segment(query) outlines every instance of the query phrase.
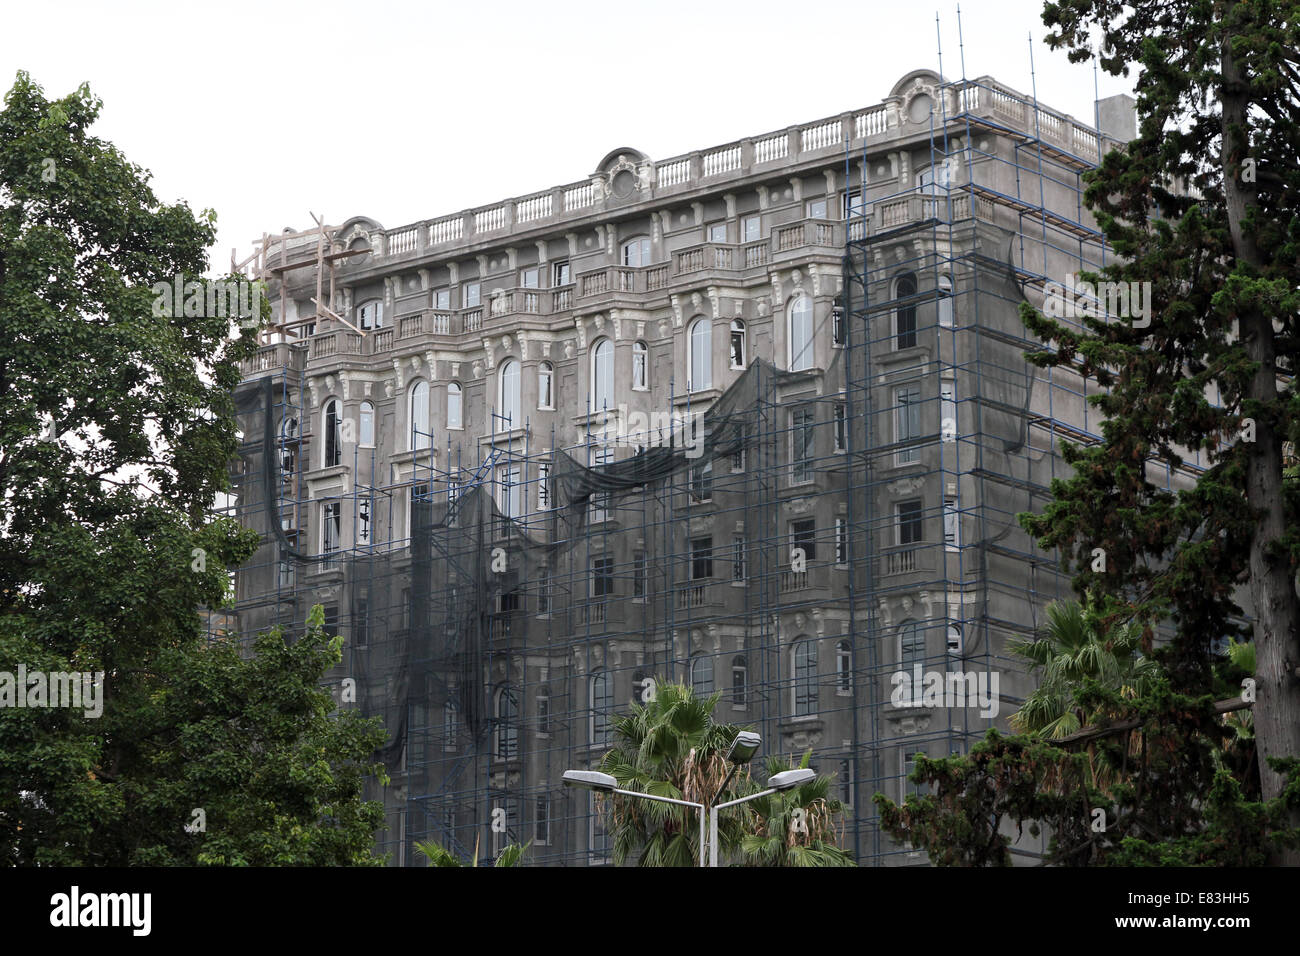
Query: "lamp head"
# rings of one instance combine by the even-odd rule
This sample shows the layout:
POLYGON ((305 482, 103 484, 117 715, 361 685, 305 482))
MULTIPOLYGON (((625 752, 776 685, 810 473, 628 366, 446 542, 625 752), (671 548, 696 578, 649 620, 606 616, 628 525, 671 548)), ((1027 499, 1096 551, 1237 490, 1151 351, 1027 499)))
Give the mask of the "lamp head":
POLYGON ((613 791, 617 786, 617 780, 612 775, 596 771, 569 770, 564 772, 562 779, 563 785, 578 788, 604 792, 613 791))
POLYGON ((759 734, 747 731, 739 731, 729 748, 726 756, 729 761, 738 766, 748 763, 758 750, 761 743, 761 738, 759 734))
POLYGON ((789 790, 801 784, 815 779, 817 773, 811 769, 804 768, 784 771, 771 776, 768 781, 768 786, 779 791, 789 790))

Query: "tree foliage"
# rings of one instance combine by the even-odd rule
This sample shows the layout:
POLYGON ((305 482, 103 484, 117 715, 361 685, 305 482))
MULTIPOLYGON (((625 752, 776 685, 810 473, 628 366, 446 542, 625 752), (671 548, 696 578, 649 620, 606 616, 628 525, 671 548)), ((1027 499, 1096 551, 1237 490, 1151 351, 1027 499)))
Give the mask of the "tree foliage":
MULTIPOLYGON (((703 804, 705 808, 762 790, 745 765, 733 773, 726 754, 741 727, 713 722, 713 712, 720 695, 699 699, 687 685, 656 682, 656 697, 614 720, 615 745, 604 755, 599 768, 617 778, 619 788, 703 804)), ((723 810, 719 816, 719 862, 733 857, 746 866, 852 866, 852 858, 837 845, 844 806, 829 796, 830 777, 820 776, 796 788, 723 810), (804 823, 798 830, 789 826, 796 809, 804 823)), ((609 817, 615 864, 621 864, 634 855, 641 866, 697 866, 699 857, 699 813, 691 808, 616 794, 602 800, 609 817)), ((789 762, 776 757, 768 760, 768 775, 790 768, 789 762)), ((809 766, 810 751, 799 766, 809 766)))
POLYGON ((378 822, 375 809, 359 801, 358 761, 368 760, 375 733, 346 716, 333 717, 316 684, 339 652, 317 629, 291 648, 276 633, 258 639, 253 659, 243 659, 232 645, 207 645, 198 607, 219 607, 228 596, 227 573, 254 553, 258 536, 209 512, 230 486, 228 469, 238 450, 232 391, 240 379, 239 359, 255 349, 254 329, 239 331, 227 314, 155 308, 154 283, 200 282, 214 238, 215 214, 161 201, 150 190, 149 175, 89 131, 102 107, 86 87, 53 101, 21 72, 0 109, 0 673, 19 669, 104 674, 102 717, 66 708, 0 708, 0 859, 9 864, 58 864, 358 862, 378 822), (206 810, 207 832, 184 833, 197 807, 206 810))

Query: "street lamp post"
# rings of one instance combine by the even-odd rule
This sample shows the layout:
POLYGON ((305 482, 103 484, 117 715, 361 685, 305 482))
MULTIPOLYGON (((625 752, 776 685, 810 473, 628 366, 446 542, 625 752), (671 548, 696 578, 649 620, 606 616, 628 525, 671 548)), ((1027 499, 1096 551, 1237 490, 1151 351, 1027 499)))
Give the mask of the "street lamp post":
POLYGON ((709 811, 710 820, 709 867, 718 867, 718 813, 722 809, 741 804, 778 792, 788 790, 816 777, 815 771, 808 769, 796 769, 777 773, 769 779, 769 788, 758 793, 715 805, 709 811))
POLYGON ((611 775, 596 771, 580 771, 571 770, 563 772, 563 785, 601 792, 615 793, 637 798, 691 807, 699 810, 699 866, 703 868, 706 864, 705 851, 705 806, 699 803, 618 788, 616 778, 611 775))

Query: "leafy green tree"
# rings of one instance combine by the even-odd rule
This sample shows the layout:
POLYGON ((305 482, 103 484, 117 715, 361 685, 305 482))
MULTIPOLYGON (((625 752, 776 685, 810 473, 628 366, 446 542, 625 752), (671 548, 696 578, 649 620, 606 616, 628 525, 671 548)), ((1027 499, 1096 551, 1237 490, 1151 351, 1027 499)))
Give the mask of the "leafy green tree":
POLYGON ((1146 693, 1161 676, 1157 661, 1141 654, 1142 628, 1130 621, 1108 632, 1099 626, 1094 609, 1075 600, 1051 603, 1046 609, 1047 624, 1035 639, 1009 642, 1009 651, 1029 664, 1032 672, 1041 672, 1040 683, 1011 718, 1012 727, 1022 732, 1056 739, 1079 731, 1085 725, 1095 723, 1100 714, 1087 711, 1077 703, 1076 692, 1083 689, 1085 681, 1092 680, 1128 698, 1146 693))
POLYGON ((19 669, 103 674, 100 717, 67 708, 0 708, 0 860, 10 865, 358 861, 359 834, 373 832, 378 817, 356 801, 356 764, 368 735, 350 720, 321 719, 324 702, 312 689, 325 670, 320 636, 289 649, 272 636, 259 641, 255 659, 243 662, 232 647, 207 646, 197 607, 220 607, 228 590, 227 573, 254 553, 258 536, 209 512, 229 486, 228 467, 238 451, 232 392, 240 380, 239 359, 255 349, 254 329, 241 330, 222 310, 156 308, 155 283, 200 282, 214 235, 214 214, 158 201, 143 171, 89 131, 102 106, 85 87, 52 101, 21 72, 0 109, 0 673, 19 669), (206 832, 184 833, 196 809, 206 809, 206 832))
POLYGON ((1101 273, 1083 278, 1151 283, 1151 324, 1089 317, 1082 332, 1022 306, 1025 324, 1053 349, 1030 357, 1041 366, 1073 362, 1107 390, 1089 399, 1104 413, 1103 440, 1092 448, 1066 447, 1073 476, 1053 482, 1054 500, 1041 515, 1021 519, 1044 547, 1060 547, 1077 573, 1076 588, 1102 594, 1113 620, 1137 619, 1147 629, 1168 618, 1177 626, 1167 668, 1172 691, 1201 697, 1213 684, 1211 641, 1237 633, 1234 591, 1248 587, 1258 663, 1254 725, 1262 756, 1262 794, 1271 801, 1286 791, 1285 760, 1300 755, 1300 685, 1290 672, 1299 658, 1300 608, 1292 578, 1300 550, 1299 490, 1283 478, 1283 441, 1298 437, 1294 378, 1300 296, 1300 72, 1300 21, 1294 3, 1275 0, 1142 0, 1121 6, 1104 0, 1062 0, 1044 5, 1049 46, 1067 49, 1072 62, 1097 57, 1101 68, 1117 76, 1137 67, 1139 136, 1124 149, 1111 152, 1088 178, 1086 202, 1117 255, 1101 273), (1143 466, 1148 459, 1178 467, 1189 450, 1201 450, 1210 464, 1192 489, 1170 491, 1143 466), (1098 547, 1105 553, 1104 567, 1093 559, 1098 547))

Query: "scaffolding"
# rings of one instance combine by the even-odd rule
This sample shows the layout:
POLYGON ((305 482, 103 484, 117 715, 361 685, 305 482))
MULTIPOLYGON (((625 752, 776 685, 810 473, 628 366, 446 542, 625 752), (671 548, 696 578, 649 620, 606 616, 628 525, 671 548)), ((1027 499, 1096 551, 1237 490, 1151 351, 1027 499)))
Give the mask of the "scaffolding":
MULTIPOLYGON (((1017 318, 1021 302, 1039 305, 1046 284, 1105 264, 1105 244, 1084 210, 1082 177, 1107 148, 1101 136, 989 80, 939 82, 930 119, 927 174, 880 170, 877 154, 844 155, 844 243, 839 278, 794 273, 793 287, 823 300, 833 282, 835 306, 811 331, 830 357, 822 367, 790 372, 747 354, 743 337, 726 390, 691 389, 673 372, 666 417, 633 422, 635 409, 587 406, 580 441, 565 445, 487 399, 483 419, 437 433, 412 419, 401 436, 371 407, 354 422, 313 393, 307 366, 321 356, 362 352, 360 338, 393 330, 358 327, 334 311, 334 262, 358 251, 339 248, 332 226, 265 239, 251 263, 263 277, 314 264, 316 313, 289 319, 285 301, 236 398, 244 435, 231 512, 263 535, 263 547, 241 570, 235 619, 246 636, 276 625, 299 635, 310 604, 324 604, 328 629, 346 634, 345 659, 330 680, 342 703, 384 718, 390 787, 370 786, 390 816, 377 848, 398 865, 418 865, 413 841, 434 838, 462 857, 531 841, 529 864, 607 863, 612 849, 590 797, 558 786, 563 770, 594 767, 611 742, 612 717, 653 694, 656 681, 680 680, 718 698, 716 718, 759 730, 767 753, 813 756, 849 808, 845 845, 863 865, 923 865, 924 856, 881 833, 872 795, 905 796, 913 754, 958 754, 1015 710, 1032 685, 1005 645, 1036 632, 1044 605, 1071 592, 1058 560, 1019 529, 1017 513, 1043 510, 1052 479, 1066 474, 1059 443, 1098 441, 1092 383, 1068 368, 1036 370, 1023 355, 1042 348, 1017 318), (897 699, 897 675, 917 672, 998 677, 997 712, 897 699), (315 241, 315 259, 289 262, 286 249, 315 241)), ((346 376, 326 389, 355 404, 346 376)), ((1042 846, 1020 841, 1016 851, 1033 856, 1042 846)))

